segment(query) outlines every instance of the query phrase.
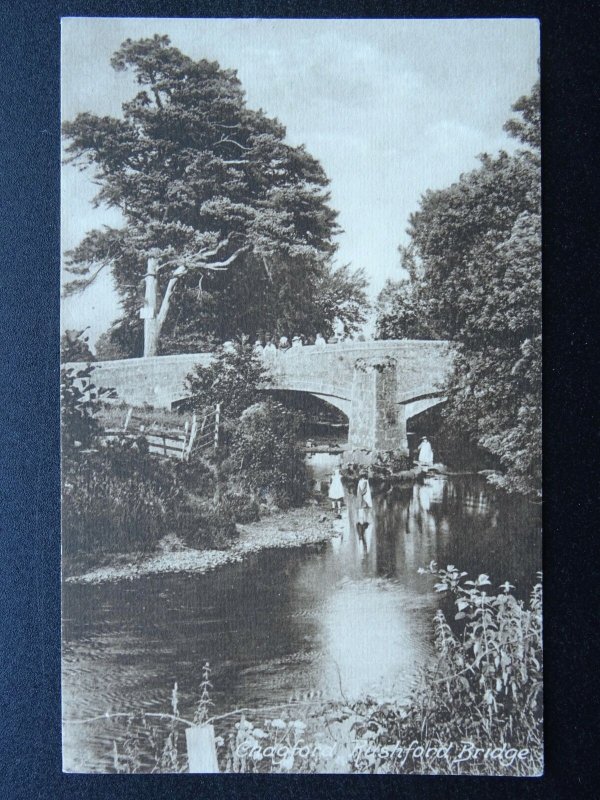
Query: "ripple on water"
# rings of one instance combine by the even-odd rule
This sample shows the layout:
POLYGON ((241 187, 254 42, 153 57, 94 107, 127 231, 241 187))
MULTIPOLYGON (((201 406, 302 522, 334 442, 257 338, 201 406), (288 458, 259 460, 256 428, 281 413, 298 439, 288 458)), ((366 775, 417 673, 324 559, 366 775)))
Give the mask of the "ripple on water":
MULTIPOLYGON (((432 618, 442 599, 432 589, 430 580, 416 573, 433 558, 442 564, 453 563, 474 575, 489 570, 490 553, 499 553, 502 581, 508 576, 527 587, 540 559, 519 513, 474 514, 471 497, 462 505, 461 492, 446 491, 398 499, 375 511, 374 522, 361 542, 355 532, 353 507, 343 521, 343 535, 323 547, 268 551, 203 575, 190 573, 147 576, 125 584, 67 585, 64 592, 63 705, 65 718, 85 718, 111 711, 169 711, 173 683, 178 682, 181 715, 191 717, 198 700, 203 662, 210 661, 216 715, 240 707, 262 708, 309 693, 325 698, 352 697, 367 693, 399 699, 409 691, 416 671, 430 654, 432 618)), ((104 720, 87 725, 64 725, 65 770, 110 771, 113 740, 123 737, 123 723, 104 720)), ((490 508, 478 500, 476 508, 490 508)))

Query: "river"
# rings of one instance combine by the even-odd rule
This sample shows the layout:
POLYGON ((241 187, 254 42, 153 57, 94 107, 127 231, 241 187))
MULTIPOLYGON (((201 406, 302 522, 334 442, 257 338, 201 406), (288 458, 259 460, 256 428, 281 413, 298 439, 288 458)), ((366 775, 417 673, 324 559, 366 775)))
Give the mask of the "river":
MULTIPOLYGON (((498 496, 480 476, 431 477, 388 498, 375 498, 371 522, 362 540, 356 533, 354 500, 348 497, 340 527, 341 535, 327 543, 299 548, 264 551, 209 573, 153 575, 119 583, 65 584, 63 596, 63 713, 65 720, 82 720, 101 714, 127 711, 168 712, 173 684, 178 683, 179 713, 190 720, 198 699, 202 664, 210 662, 215 715, 241 707, 261 709, 307 693, 326 699, 372 694, 380 698, 405 698, 416 671, 431 652, 432 617, 444 599, 432 589, 433 580, 417 573, 433 559, 442 565, 454 564, 471 575, 487 572, 495 586, 509 579, 521 597, 527 596, 541 567, 540 509, 520 499, 498 496)), ((63 737, 64 770, 79 772, 111 772, 113 740, 123 733, 123 723, 108 719, 86 724, 65 723, 63 737)), ((313 472, 317 478, 330 467, 327 457, 314 457, 313 472)))

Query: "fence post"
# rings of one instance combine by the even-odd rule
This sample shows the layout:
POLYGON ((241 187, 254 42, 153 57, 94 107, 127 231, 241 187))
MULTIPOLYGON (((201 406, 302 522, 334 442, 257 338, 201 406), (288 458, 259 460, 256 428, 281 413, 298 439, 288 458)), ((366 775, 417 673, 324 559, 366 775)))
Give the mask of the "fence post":
POLYGON ((192 418, 192 422, 190 434, 187 446, 187 457, 189 458, 197 433, 197 417, 194 411, 192 418))
POLYGON ((216 451, 218 447, 220 414, 221 403, 217 403, 216 406, 215 424, 214 447, 216 451))
POLYGON ((191 773, 218 773, 219 771, 216 750, 214 727, 211 725, 202 725, 187 727, 185 731, 189 766, 187 770, 191 773))

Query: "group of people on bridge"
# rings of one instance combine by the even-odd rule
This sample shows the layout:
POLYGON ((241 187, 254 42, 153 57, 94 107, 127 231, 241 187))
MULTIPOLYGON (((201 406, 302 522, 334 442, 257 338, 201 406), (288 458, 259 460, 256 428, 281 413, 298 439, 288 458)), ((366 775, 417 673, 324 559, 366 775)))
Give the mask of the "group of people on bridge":
POLYGON ((254 350, 259 354, 268 355, 277 351, 284 352, 290 349, 300 348, 306 345, 312 345, 320 347, 326 346, 327 342, 319 332, 315 337, 305 337, 299 334, 293 336, 291 343, 288 336, 282 335, 277 341, 275 337, 268 334, 263 338, 258 336, 254 344, 254 350))
MULTIPOLYGON (((294 350, 307 346, 324 347, 329 344, 334 344, 345 341, 347 337, 342 323, 337 321, 332 335, 326 339, 320 331, 313 335, 305 335, 297 332, 293 337, 286 333, 276 334, 258 332, 254 342, 253 349, 258 355, 267 356, 277 353, 283 353, 289 350, 294 350)), ((230 341, 223 342, 223 348, 227 350, 234 347, 234 343, 230 341)), ((366 341, 365 334, 360 334, 356 337, 356 341, 366 341)), ((243 339, 248 340, 245 335, 243 339)))
MULTIPOLYGON (((305 336, 301 334, 297 334, 290 338, 286 335, 281 335, 278 339, 276 336, 268 334, 256 338, 253 348, 257 354, 268 356, 277 352, 281 353, 306 346, 324 347, 328 344, 334 344, 344 340, 343 331, 326 339, 321 333, 317 333, 316 336, 305 336)), ((365 337, 360 337, 363 341, 365 337)))

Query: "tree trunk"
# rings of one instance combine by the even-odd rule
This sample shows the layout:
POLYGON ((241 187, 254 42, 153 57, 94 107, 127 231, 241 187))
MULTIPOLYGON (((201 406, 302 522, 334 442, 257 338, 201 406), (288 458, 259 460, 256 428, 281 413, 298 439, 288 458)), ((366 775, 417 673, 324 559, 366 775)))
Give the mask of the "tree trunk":
POLYGON ((145 278, 145 299, 143 312, 144 320, 144 346, 143 357, 151 357, 157 355, 159 335, 159 321, 157 317, 157 263, 155 259, 149 258, 147 264, 147 272, 145 278))

